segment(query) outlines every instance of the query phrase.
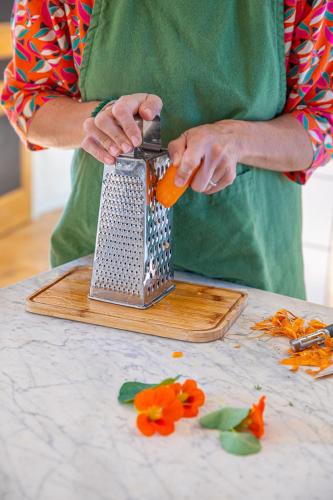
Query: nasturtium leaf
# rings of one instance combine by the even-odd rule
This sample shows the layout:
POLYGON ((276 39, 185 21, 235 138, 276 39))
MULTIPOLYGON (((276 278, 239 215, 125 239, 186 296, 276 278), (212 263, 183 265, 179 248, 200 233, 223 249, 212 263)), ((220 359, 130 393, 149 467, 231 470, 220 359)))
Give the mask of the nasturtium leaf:
POLYGON ((177 377, 171 378, 166 379, 161 382, 157 384, 150 384, 139 382, 133 381, 125 382, 121 387, 118 396, 118 401, 123 404, 129 403, 133 403, 136 395, 140 392, 146 389, 158 387, 164 385, 169 385, 176 381, 179 377, 178 375, 177 377))
POLYGON ((218 429, 222 431, 227 431, 233 429, 241 423, 248 415, 250 410, 247 408, 237 408, 227 407, 222 409, 221 413, 219 426, 218 429))
POLYGON ((235 408, 229 407, 225 407, 220 410, 213 412, 201 417, 199 421, 202 427, 210 429, 215 429, 223 431, 228 431, 233 429, 239 425, 249 414, 249 409, 235 408))
POLYGON ((134 401, 136 394, 137 394, 143 390, 146 389, 150 388, 155 387, 155 384, 149 384, 138 382, 125 382, 121 387, 118 396, 118 401, 121 403, 131 403, 134 401))
POLYGON ((258 453, 261 449, 261 444, 259 440, 252 434, 247 432, 227 431, 223 431, 220 435, 220 441, 223 448, 228 452, 235 455, 248 455, 258 453))
POLYGON ((205 415, 199 419, 199 422, 202 427, 209 429, 218 429, 220 421, 221 415, 222 410, 218 410, 205 415))

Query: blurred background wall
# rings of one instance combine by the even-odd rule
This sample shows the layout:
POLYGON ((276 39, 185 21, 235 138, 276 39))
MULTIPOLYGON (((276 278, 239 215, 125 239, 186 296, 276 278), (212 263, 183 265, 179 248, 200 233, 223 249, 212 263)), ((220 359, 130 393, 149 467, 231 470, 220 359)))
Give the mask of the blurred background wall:
POLYGON ((32 172, 32 180, 31 187, 32 191, 31 210, 32 217, 36 218, 44 214, 57 209, 62 209, 70 193, 70 165, 73 152, 71 151, 51 149, 38 152, 34 152, 31 156, 32 172))
POLYGON ((305 265, 305 271, 308 299, 314 302, 333 306, 333 162, 330 162, 328 165, 318 170, 303 189, 303 249, 305 265))

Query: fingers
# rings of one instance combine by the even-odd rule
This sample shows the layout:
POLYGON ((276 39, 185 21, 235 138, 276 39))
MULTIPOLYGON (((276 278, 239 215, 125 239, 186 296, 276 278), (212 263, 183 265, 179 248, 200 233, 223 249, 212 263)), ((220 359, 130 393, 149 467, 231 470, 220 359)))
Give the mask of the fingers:
POLYGON ((160 114, 163 104, 161 99, 155 95, 143 93, 138 93, 131 95, 123 96, 113 103, 100 111, 95 118, 89 118, 85 120, 84 125, 85 137, 80 146, 97 159, 105 163, 114 163, 116 157, 123 153, 128 153, 141 144, 142 139, 140 130, 133 116, 139 113, 143 119, 152 120, 155 116, 160 114))
POLYGON ((176 186, 182 186, 190 183, 193 190, 199 192, 207 194, 212 194, 217 192, 232 184, 236 176, 236 168, 238 160, 238 143, 237 136, 228 132, 228 128, 224 132, 224 125, 219 122, 215 124, 207 124, 189 129, 178 138, 170 143, 168 148, 170 157, 173 163, 178 167, 174 182, 176 186))
POLYGON ((104 111, 100 112, 96 117, 94 122, 97 128, 100 130, 112 140, 121 152, 126 153, 130 152, 133 148, 133 145, 121 127, 118 125, 113 116, 113 112, 112 108, 109 108, 104 111))
POLYGON ((147 94, 145 99, 140 105, 138 111, 141 117, 146 120, 153 120, 155 117, 160 115, 162 109, 163 103, 160 97, 157 96, 152 94, 147 94))
POLYGON ((110 155, 103 147, 100 143, 99 143, 91 136, 86 136, 81 143, 81 147, 95 158, 102 163, 105 163, 111 165, 115 163, 115 158, 110 155))
POLYGON ((175 177, 175 185, 180 187, 184 185, 189 181, 193 174, 200 164, 202 159, 204 156, 204 151, 201 143, 192 138, 186 133, 180 136, 177 140, 173 141, 169 144, 169 151, 172 160, 175 165, 178 166, 177 173, 175 177))
POLYGON ((184 154, 186 147, 186 134, 182 134, 179 138, 170 142, 168 146, 168 150, 170 158, 172 162, 175 166, 179 166, 179 164, 184 154))
POLYGON ((121 98, 112 106, 111 111, 112 115, 116 120, 118 125, 118 129, 121 129, 126 137, 126 140, 122 141, 126 144, 128 140, 132 148, 137 146, 141 143, 142 139, 140 130, 134 119, 134 115, 137 111, 138 105, 134 105, 130 100, 126 101, 125 98, 121 98))
MULTIPOLYGON (((214 182, 215 177, 214 173, 218 168, 221 164, 223 156, 223 151, 221 145, 215 144, 210 148, 209 148, 204 157, 201 167, 198 171, 193 180, 191 186, 194 191, 201 192, 205 192, 212 187, 208 183, 213 179, 214 182)), ((221 177, 221 173, 219 177, 221 177)))
POLYGON ((160 115, 163 103, 160 97, 152 94, 147 94, 139 93, 136 94, 124 96, 117 100, 112 107, 112 114, 115 119, 130 141, 133 147, 136 147, 140 145, 142 141, 141 133, 139 128, 134 119, 135 114, 139 113, 142 118, 146 120, 153 120, 155 116, 160 115))
POLYGON ((214 171, 210 180, 212 180, 216 186, 214 186, 208 183, 206 190, 204 192, 209 195, 220 191, 224 189, 233 183, 236 177, 236 165, 226 162, 222 162, 215 171, 214 171))
POLYGON ((92 137, 94 141, 100 144, 105 150, 108 153, 112 156, 118 156, 121 152, 120 147, 112 140, 110 136, 106 134, 100 129, 95 125, 95 120, 92 118, 88 118, 84 123, 84 128, 86 135, 92 137))
POLYGON ((138 147, 142 141, 141 132, 134 118, 138 112, 144 120, 152 120, 155 116, 160 114, 162 107, 162 100, 156 95, 140 93, 131 95, 123 96, 116 101, 113 105, 100 112, 95 119, 95 125, 99 128, 114 141, 123 153, 129 153, 134 147, 138 147))

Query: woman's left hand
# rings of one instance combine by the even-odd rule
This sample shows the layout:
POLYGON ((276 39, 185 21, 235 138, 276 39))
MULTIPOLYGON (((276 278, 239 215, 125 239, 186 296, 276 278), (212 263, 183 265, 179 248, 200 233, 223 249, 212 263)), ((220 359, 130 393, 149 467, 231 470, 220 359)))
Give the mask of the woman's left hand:
POLYGON ((195 191, 207 194, 212 194, 217 192, 232 184, 236 176, 236 166, 239 159, 241 148, 241 132, 244 126, 244 122, 232 120, 224 120, 224 121, 203 125, 190 129, 185 132, 177 139, 170 142, 168 149, 171 160, 178 168, 177 174, 175 180, 176 185, 181 186, 188 182, 196 168, 201 165, 191 183, 191 187, 195 191))

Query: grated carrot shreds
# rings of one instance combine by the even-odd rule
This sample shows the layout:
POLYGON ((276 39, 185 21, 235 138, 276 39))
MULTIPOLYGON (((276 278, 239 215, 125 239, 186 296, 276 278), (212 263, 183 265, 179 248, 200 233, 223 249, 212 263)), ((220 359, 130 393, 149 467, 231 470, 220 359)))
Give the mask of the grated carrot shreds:
MULTIPOLYGON (((325 328, 326 324, 316 319, 311 319, 306 326, 304 319, 296 316, 292 313, 284 309, 279 309, 274 316, 255 324, 251 329, 262 331, 266 334, 274 336, 284 336, 290 339, 296 338, 310 334, 319 329, 325 328)), ((297 371, 300 366, 314 367, 318 370, 309 369, 305 371, 311 375, 315 375, 333 364, 333 339, 327 338, 324 345, 315 345, 310 348, 295 354, 291 349, 288 352, 290 357, 280 360, 281 364, 290 366, 291 371, 297 371)))
POLYGON ((321 328, 323 328, 328 325, 316 319, 310 320, 306 327, 304 319, 296 316, 286 309, 281 309, 276 312, 274 316, 257 323, 251 329, 262 331, 273 336, 286 336, 291 339, 297 338, 313 332, 321 328))
POLYGON ((327 368, 333 364, 333 339, 329 338, 325 342, 324 346, 315 345, 303 351, 295 353, 289 350, 289 358, 282 359, 279 364, 287 365, 291 366, 291 371, 297 371, 300 366, 305 366, 318 368, 318 370, 313 370, 309 369, 305 371, 309 374, 314 375, 327 368))

